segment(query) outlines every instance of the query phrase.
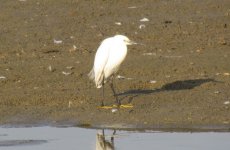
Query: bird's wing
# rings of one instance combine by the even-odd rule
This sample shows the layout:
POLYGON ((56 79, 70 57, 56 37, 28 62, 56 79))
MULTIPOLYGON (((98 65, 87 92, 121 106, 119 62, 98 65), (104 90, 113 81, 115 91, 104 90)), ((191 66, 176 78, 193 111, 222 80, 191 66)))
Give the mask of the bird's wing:
POLYGON ((97 88, 99 88, 103 85, 101 85, 104 77, 104 68, 107 62, 109 57, 110 41, 111 39, 109 38, 107 39, 106 39, 102 42, 97 51, 95 56, 94 65, 94 69, 95 83, 97 88))

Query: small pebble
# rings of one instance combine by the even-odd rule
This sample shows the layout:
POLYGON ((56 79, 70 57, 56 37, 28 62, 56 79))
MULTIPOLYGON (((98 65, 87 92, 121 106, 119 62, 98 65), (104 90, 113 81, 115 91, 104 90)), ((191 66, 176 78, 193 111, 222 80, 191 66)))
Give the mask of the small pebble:
POLYGON ((69 101, 68 106, 68 108, 70 108, 72 104, 72 101, 69 101))
POLYGON ((148 22, 150 20, 147 18, 143 18, 139 20, 142 22, 148 22))
POLYGON ((230 101, 225 101, 224 104, 226 105, 230 104, 230 101))
POLYGON ((229 124, 229 121, 223 121, 223 124, 229 124))
POLYGON ((6 79, 6 77, 4 76, 0 76, 0 79, 6 79))
POLYGON ((70 70, 71 70, 75 67, 71 66, 67 66, 66 68, 70 70))
POLYGON ((132 80, 134 78, 127 78, 127 80, 132 80))
POLYGON ((61 40, 57 40, 55 39, 53 40, 54 44, 62 44, 64 42, 61 40))
POLYGON ((71 52, 75 52, 77 49, 76 45, 73 45, 73 47, 69 49, 70 54, 71 52))
POLYGON ((230 76, 230 73, 225 72, 223 75, 226 76, 230 76))
POLYGON ((216 91, 213 93, 218 94, 220 93, 220 91, 216 91))
POLYGON ((172 77, 169 75, 164 76, 167 78, 168 78, 172 77))
POLYGON ((143 24, 142 23, 139 27, 139 29, 141 29, 145 28, 145 25, 143 24))
POLYGON ((135 6, 134 6, 127 7, 130 9, 134 9, 138 7, 135 6))
POLYGON ((121 24, 122 26, 121 22, 115 22, 115 24, 120 26, 121 24))
POLYGON ((152 84, 154 84, 158 81, 154 80, 150 80, 151 85, 152 84))
POLYGON ((117 75, 117 78, 120 79, 125 79, 125 77, 123 76, 117 75))
POLYGON ((68 72, 62 71, 62 75, 63 74, 67 76, 71 74, 72 74, 72 72, 68 72))
POLYGON ((110 112, 114 113, 118 111, 118 109, 116 108, 114 108, 110 110, 112 111, 110 112))
POLYGON ((48 69, 50 72, 54 72, 56 70, 50 65, 49 64, 48 69))
POLYGON ((153 56, 151 55, 156 56, 156 53, 143 53, 144 56, 153 56))
POLYGON ((76 45, 73 45, 73 49, 76 50, 77 49, 76 45))

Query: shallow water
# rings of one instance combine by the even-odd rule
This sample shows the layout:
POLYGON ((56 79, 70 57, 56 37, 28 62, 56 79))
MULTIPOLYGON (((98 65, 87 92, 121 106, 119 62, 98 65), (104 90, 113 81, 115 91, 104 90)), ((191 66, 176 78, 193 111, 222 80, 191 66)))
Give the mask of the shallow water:
POLYGON ((88 129, 73 127, 66 128, 48 127, 33 127, 31 128, 0 128, 0 149, 3 150, 61 150, 103 150, 102 147, 107 147, 107 149, 113 149, 114 146, 116 150, 141 150, 139 149, 148 150, 152 149, 175 150, 194 150, 192 149, 201 150, 226 150, 230 148, 230 141, 229 143, 230 136, 230 132, 192 132, 194 133, 186 132, 165 132, 147 131, 143 132, 131 131, 125 131, 117 130, 115 134, 113 130, 104 130, 104 137, 103 134, 103 130, 88 129))

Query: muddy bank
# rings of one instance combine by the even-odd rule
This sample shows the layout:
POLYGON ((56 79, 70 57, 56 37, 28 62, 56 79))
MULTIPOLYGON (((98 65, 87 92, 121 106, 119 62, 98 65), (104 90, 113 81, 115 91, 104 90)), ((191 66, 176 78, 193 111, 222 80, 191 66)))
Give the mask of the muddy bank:
MULTIPOLYGON (((47 1, 3 1, 0 6, 0 87, 0 125, 13 124, 13 125, 28 124, 38 125, 47 124, 78 124, 89 125, 93 124, 113 126, 127 124, 136 126, 155 127, 201 127, 230 128, 230 111, 229 107, 230 95, 230 55, 229 8, 230 2, 226 0, 220 2, 215 0, 201 1, 163 1, 153 0, 146 3, 137 0, 133 1, 75 1, 67 2, 63 0, 47 1), (142 43, 143 45, 130 46, 127 58, 120 69, 118 75, 126 77, 122 79, 116 79, 116 87, 123 104, 130 103, 135 107, 131 109, 121 109, 114 114, 109 110, 103 110, 96 108, 100 104, 101 92, 86 76, 93 64, 95 52, 101 40, 116 34, 125 34, 132 40, 142 43), (146 17, 149 21, 141 22, 146 17)), ((106 104, 110 105, 114 103, 114 99, 108 85, 106 85, 106 104)))

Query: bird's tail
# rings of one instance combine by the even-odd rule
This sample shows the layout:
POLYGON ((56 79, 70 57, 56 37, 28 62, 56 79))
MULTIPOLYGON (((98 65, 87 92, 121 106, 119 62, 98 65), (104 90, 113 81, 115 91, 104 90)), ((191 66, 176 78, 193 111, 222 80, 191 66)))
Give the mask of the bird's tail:
POLYGON ((97 88, 101 88, 102 87, 103 77, 102 75, 95 79, 95 75, 94 68, 92 68, 92 69, 88 74, 88 76, 92 81, 93 79, 95 83, 97 88))
POLYGON ((92 80, 94 80, 95 76, 94 69, 93 67, 92 70, 88 73, 88 77, 92 80))

